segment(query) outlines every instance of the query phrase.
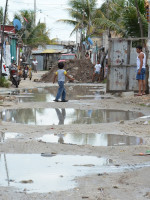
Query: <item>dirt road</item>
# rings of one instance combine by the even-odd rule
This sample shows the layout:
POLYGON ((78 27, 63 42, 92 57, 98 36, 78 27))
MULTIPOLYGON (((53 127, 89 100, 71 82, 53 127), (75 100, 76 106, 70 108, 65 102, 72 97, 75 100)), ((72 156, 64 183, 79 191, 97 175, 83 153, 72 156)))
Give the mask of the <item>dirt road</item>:
MULTIPOLYGON (((90 122, 86 121, 85 112, 80 114, 79 110, 88 111, 94 111, 92 115, 97 117, 96 113, 100 110, 114 110, 141 113, 146 116, 150 115, 150 95, 139 97, 116 97, 110 94, 104 94, 104 97, 112 97, 110 98, 87 98, 71 100, 66 103, 58 103, 51 101, 35 101, 17 102, 17 95, 12 99, 7 97, 0 105, 1 118, 0 125, 0 129, 1 135, 10 132, 21 134, 19 137, 8 139, 1 138, 0 147, 1 157, 0 161, 1 177, 0 186, 0 200, 7 200, 59 200, 78 200, 82 199, 97 200, 143 200, 150 199, 150 181, 149 177, 150 169, 150 156, 135 156, 135 154, 149 152, 150 148, 150 118, 140 118, 140 115, 134 119, 129 120, 118 118, 115 121, 107 123, 90 122), (39 163, 34 158, 35 154, 40 156, 42 152, 55 157, 60 156, 60 161, 54 161, 55 165, 63 163, 62 155, 73 156, 77 155, 82 156, 84 161, 84 156, 92 156, 90 161, 82 166, 82 163, 75 161, 73 170, 79 168, 74 174, 88 170, 91 171, 79 176, 72 176, 71 182, 60 182, 61 187, 53 192, 51 189, 54 185, 55 180, 46 179, 46 174, 45 179, 48 186, 49 184, 49 192, 44 193, 37 191, 32 192, 32 187, 38 178, 42 181, 42 176, 32 178, 32 173, 25 176, 27 183, 23 182, 22 175, 19 171, 22 171, 20 162, 24 162, 23 157, 12 157, 12 155, 29 155, 28 163, 29 171, 38 169, 38 164, 33 166, 32 161, 39 163), (79 121, 70 122, 71 117, 66 118, 65 124, 60 124, 58 119, 49 125, 40 125, 32 122, 36 119, 31 119, 30 124, 28 118, 21 123, 15 123, 15 120, 22 120, 23 110, 18 114, 18 118, 14 118, 18 109, 42 109, 38 112, 43 116, 48 111, 43 109, 52 109, 50 112, 57 109, 66 109, 66 116, 73 116, 68 113, 73 111, 68 109, 78 110, 79 121), (65 137, 77 135, 81 136, 79 143, 86 135, 88 139, 95 134, 105 134, 109 135, 106 145, 90 145, 88 142, 81 145, 57 142, 43 142, 40 138, 47 134, 55 136, 61 133, 65 137), (123 136, 129 140, 131 136, 137 136, 137 145, 115 145, 113 135, 123 136), (97 170, 97 163, 92 161, 92 157, 102 159, 104 165, 98 164, 97 170), (6 116, 6 110, 15 110, 11 117, 11 121, 7 120, 11 116, 6 116), (80 122, 85 117, 84 125, 80 122), (63 186, 69 188, 63 190, 63 186), (71 187, 74 182, 76 184, 71 187), (31 160, 30 155, 33 155, 31 160), (19 188, 21 184, 21 189, 19 188)), ((56 86, 51 83, 43 83, 26 80, 22 80, 19 89, 51 87, 52 89, 56 86)), ((101 90, 105 91, 106 86, 103 84, 82 84, 96 90, 101 90)), ((69 169, 64 167, 64 173, 59 175, 57 183, 62 179, 65 179, 69 173, 69 169)), ((33 74, 33 79, 39 79, 43 73, 33 74)), ((67 88, 73 87, 78 84, 67 84, 67 88)), ((40 162, 42 172, 44 172, 43 161, 40 162)), ((68 163, 73 162, 73 158, 69 158, 68 163)), ((42 119, 36 114, 38 122, 42 119)), ((51 163, 46 168, 53 168, 51 163)), ((4 88, 0 88, 0 92, 4 92, 4 88)), ((56 113, 51 115, 55 119, 56 113)), ((15 90, 12 86, 9 91, 15 90)), ((44 186, 40 184, 41 191, 44 186)), ((48 117, 43 120, 47 121, 48 117)), ((30 112, 28 117, 30 119, 30 112)), ((78 85, 79 89, 81 84, 78 85)), ((125 115, 130 115, 130 113, 125 115)))

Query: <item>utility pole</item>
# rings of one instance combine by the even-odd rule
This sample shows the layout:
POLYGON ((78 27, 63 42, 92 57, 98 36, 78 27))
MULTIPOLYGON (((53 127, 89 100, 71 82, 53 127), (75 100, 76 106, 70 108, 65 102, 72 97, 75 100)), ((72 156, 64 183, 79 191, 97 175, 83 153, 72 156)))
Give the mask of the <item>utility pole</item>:
POLYGON ((148 16, 147 14, 148 26, 148 40, 147 44, 148 52, 148 57, 147 61, 149 74, 148 83, 148 91, 149 93, 150 83, 150 0, 148 0, 148 7, 146 8, 148 8, 147 12, 148 16))
POLYGON ((36 0, 34 0, 34 28, 36 25, 36 0))
POLYGON ((4 42, 4 29, 6 21, 7 8, 8 4, 8 0, 6 0, 5 10, 3 23, 3 27, 1 33, 1 46, 2 44, 1 49, 1 54, 0 67, 0 78, 2 75, 2 59, 4 54, 3 50, 4 52, 4 46, 3 48, 4 42))

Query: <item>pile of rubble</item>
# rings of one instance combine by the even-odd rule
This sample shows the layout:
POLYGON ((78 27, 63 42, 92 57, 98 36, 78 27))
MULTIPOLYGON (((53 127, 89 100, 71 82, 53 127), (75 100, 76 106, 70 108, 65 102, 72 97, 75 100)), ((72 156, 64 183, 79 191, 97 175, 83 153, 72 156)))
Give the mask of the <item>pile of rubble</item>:
MULTIPOLYGON (((83 83, 83 82, 86 83, 92 82, 92 77, 94 65, 92 64, 90 60, 85 60, 87 59, 82 60, 80 59, 76 59, 74 60, 70 60, 66 62, 65 61, 65 65, 64 69, 68 72, 67 73, 75 78, 75 81, 83 83)), ((53 81, 54 73, 58 70, 58 66, 56 65, 54 66, 53 66, 49 72, 43 75, 40 81, 43 82, 51 82, 53 81)))

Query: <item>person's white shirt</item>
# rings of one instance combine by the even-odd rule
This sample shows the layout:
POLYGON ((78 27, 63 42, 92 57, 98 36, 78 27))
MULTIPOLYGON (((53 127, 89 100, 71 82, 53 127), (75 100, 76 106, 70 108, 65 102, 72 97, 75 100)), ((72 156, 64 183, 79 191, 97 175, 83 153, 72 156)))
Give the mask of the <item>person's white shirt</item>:
POLYGON ((96 64, 95 67, 94 67, 96 72, 100 72, 101 68, 101 64, 96 64))
POLYGON ((38 61, 37 60, 33 60, 33 64, 36 65, 38 64, 38 61))
POLYGON ((142 54, 144 55, 143 62, 142 70, 143 69, 147 68, 146 67, 146 57, 145 53, 141 52, 137 57, 137 70, 141 69, 140 68, 140 64, 141 62, 139 58, 139 55, 142 54))

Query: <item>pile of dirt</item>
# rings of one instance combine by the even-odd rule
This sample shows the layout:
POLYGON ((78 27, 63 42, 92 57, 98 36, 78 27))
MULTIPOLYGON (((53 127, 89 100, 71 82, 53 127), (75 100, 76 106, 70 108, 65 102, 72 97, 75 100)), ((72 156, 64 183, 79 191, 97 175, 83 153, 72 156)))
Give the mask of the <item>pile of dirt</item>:
MULTIPOLYGON (((90 60, 85 60, 77 59, 75 60, 70 60, 65 63, 65 65, 64 69, 67 71, 68 75, 70 75, 74 77, 76 81, 78 81, 82 83, 87 83, 92 81, 93 68, 94 66, 91 62, 90 60)), ((58 70, 58 66, 56 65, 54 66, 53 66, 49 72, 43 75, 40 81, 43 82, 51 82, 53 81, 54 73, 58 70)))

